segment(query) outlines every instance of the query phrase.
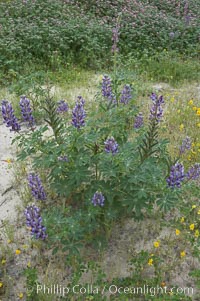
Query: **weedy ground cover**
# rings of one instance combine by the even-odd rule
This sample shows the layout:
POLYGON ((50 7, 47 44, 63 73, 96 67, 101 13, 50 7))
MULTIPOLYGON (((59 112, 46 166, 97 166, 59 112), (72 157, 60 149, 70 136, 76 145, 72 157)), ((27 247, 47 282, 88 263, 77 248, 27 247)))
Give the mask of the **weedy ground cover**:
POLYGON ((83 1, 68 1, 60 0, 56 2, 52 0, 44 1, 39 0, 33 1, 0 1, 0 42, 1 82, 5 84, 9 81, 16 78, 25 73, 30 76, 30 70, 36 70, 55 71, 63 66, 66 68, 72 65, 95 69, 112 67, 112 57, 110 50, 112 43, 112 30, 117 25, 120 31, 119 49, 125 63, 131 57, 132 62, 135 58, 141 60, 139 64, 141 71, 146 67, 148 72, 149 68, 152 73, 169 80, 172 75, 174 80, 176 76, 194 79, 192 60, 199 57, 199 2, 194 0, 188 1, 149 1, 144 0, 140 1, 92 1, 89 5, 83 1), (189 59, 189 63, 184 64, 181 69, 177 69, 177 60, 184 61, 189 59), (167 57, 161 53, 167 50, 172 65, 167 57), (190 77, 187 72, 182 72, 190 67, 190 77), (173 73, 167 71, 173 68, 173 73))

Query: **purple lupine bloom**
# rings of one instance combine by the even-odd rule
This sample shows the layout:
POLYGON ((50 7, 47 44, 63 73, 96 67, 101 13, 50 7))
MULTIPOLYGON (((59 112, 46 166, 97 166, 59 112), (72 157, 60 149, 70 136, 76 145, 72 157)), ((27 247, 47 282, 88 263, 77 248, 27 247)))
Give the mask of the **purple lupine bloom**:
POLYGON ((63 155, 64 156, 59 156, 58 159, 58 161, 69 162, 69 160, 67 156, 63 155))
POLYGON ((77 128, 79 129, 83 126, 85 126, 85 121, 86 113, 84 109, 84 105, 85 103, 84 99, 80 96, 78 96, 76 104, 72 112, 72 125, 77 128))
POLYGON ((25 96, 21 96, 20 99, 20 103, 19 103, 20 105, 22 117, 23 121, 28 122, 28 125, 32 128, 35 123, 34 117, 32 115, 32 110, 30 106, 30 100, 25 96))
POLYGON ((110 153, 114 154, 113 155, 117 153, 118 151, 118 145, 114 138, 112 137, 109 138, 104 142, 105 146, 105 152, 110 153))
POLYGON ((140 112, 135 118, 134 124, 134 128, 137 129, 141 128, 143 125, 143 121, 144 123, 143 118, 143 114, 140 112))
POLYGON ((63 100, 61 100, 57 102, 58 107, 57 108, 57 112, 59 113, 63 113, 67 112, 69 108, 68 109, 68 104, 63 100))
POLYGON ((186 136, 186 137, 182 142, 182 144, 179 149, 180 150, 180 154, 183 154, 186 150, 190 150, 191 149, 191 145, 192 145, 190 137, 186 136))
POLYGON ((30 226, 31 234, 32 236, 37 239, 42 239, 43 241, 46 237, 47 238, 46 228, 43 226, 42 222, 42 218, 40 214, 40 209, 36 206, 34 204, 29 206, 25 209, 24 213, 26 217, 26 224, 29 228, 30 226))
POLYGON ((171 167, 170 174, 168 178, 166 179, 168 186, 169 187, 173 188, 177 187, 180 188, 181 186, 181 182, 184 180, 185 176, 184 171, 184 167, 181 163, 177 163, 171 167))
POLYGON ((195 180, 199 178, 200 174, 200 165, 199 163, 195 163, 188 171, 186 175, 187 178, 190 179, 195 180))
POLYGON ((174 32, 171 32, 170 31, 169 36, 172 40, 175 36, 175 33, 174 32))
POLYGON ((130 85, 128 85, 126 84, 121 92, 121 97, 120 102, 124 104, 128 104, 132 97, 131 93, 132 91, 130 85))
POLYGON ((149 118, 150 120, 154 119, 158 122, 160 121, 163 116, 163 111, 162 104, 164 104, 164 101, 163 96, 159 96, 159 97, 154 93, 152 93, 150 97, 153 103, 153 104, 150 110, 150 114, 149 118))
POLYGON ((105 199, 102 193, 97 191, 96 191, 91 201, 94 206, 104 206, 104 203, 105 199))
POLYGON ((14 114, 14 111, 12 107, 12 104, 6 100, 3 100, 2 103, 2 110, 3 122, 7 124, 6 125, 7 127, 11 127, 10 131, 13 131, 18 132, 21 128, 18 122, 18 120, 14 114))
POLYGON ((102 96, 106 98, 110 101, 114 103, 116 102, 116 99, 112 91, 112 83, 110 77, 106 75, 105 74, 102 80, 102 96))
POLYGON ((34 174, 29 174, 28 179, 29 187, 31 188, 31 192, 33 196, 36 200, 45 200, 46 198, 46 194, 45 192, 39 176, 34 174))
POLYGON ((117 46, 117 45, 119 41, 119 25, 116 26, 116 27, 112 29, 112 43, 113 41, 112 49, 112 53, 115 53, 119 51, 118 47, 117 46))

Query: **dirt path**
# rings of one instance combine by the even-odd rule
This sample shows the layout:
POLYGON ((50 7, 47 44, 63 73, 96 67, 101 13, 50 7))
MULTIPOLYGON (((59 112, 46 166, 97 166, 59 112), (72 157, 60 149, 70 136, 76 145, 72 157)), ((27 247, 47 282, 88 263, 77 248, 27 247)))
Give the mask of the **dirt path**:
POLYGON ((17 213, 16 206, 20 204, 20 200, 19 196, 16 191, 14 185, 13 163, 15 159, 15 149, 13 145, 11 145, 12 139, 15 134, 10 131, 1 121, 0 124, 0 226, 3 220, 7 219, 11 221, 15 220, 17 213))

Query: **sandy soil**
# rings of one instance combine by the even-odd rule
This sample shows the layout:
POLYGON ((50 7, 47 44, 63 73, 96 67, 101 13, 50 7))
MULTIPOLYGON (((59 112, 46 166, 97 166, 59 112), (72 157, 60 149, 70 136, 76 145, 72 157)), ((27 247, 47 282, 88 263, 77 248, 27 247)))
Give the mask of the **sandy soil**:
POLYGON ((2 122, 2 119, 0 122, 0 226, 2 221, 6 219, 13 222, 16 218, 17 214, 16 206, 19 206, 21 202, 18 194, 14 186, 13 163, 15 159, 15 150, 14 145, 10 145, 15 134, 10 131, 2 122))

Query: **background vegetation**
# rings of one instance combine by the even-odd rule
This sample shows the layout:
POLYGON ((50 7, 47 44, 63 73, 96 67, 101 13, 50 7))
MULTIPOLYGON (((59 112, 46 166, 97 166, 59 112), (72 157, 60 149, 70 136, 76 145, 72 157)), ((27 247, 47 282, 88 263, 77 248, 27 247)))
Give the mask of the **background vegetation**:
MULTIPOLYGON (((151 69, 158 69, 164 62, 166 67, 170 60, 176 69, 177 60, 181 62, 199 57, 200 17, 200 3, 194 0, 188 1, 161 0, 123 1, 78 1, 50 0, 44 1, 40 0, 30 1, 15 0, 15 1, 0 2, 0 50, 1 80, 3 81, 14 78, 28 70, 41 68, 55 71, 62 67, 69 68, 72 64, 86 68, 112 68, 111 54, 110 50, 112 45, 112 28, 119 26, 120 34, 119 49, 123 61, 134 67, 139 67, 139 71, 156 72, 151 69)), ((183 70, 180 70, 180 78, 183 70)))

